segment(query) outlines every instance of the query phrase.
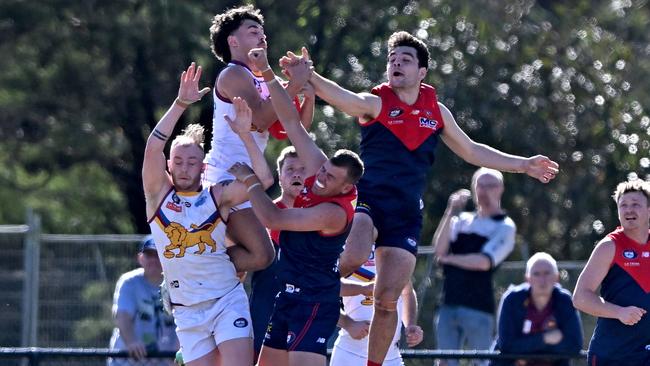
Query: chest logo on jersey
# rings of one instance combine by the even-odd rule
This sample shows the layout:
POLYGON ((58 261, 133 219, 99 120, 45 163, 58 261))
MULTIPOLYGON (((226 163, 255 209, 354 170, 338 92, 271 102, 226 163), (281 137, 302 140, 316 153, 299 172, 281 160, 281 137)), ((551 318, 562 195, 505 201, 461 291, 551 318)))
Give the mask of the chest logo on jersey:
POLYGON ((626 249, 628 250, 624 250, 622 254, 624 258, 629 259, 633 259, 637 258, 638 255, 637 254, 634 250, 630 249, 626 249))
POLYGON ((202 206, 206 201, 207 198, 205 194, 201 194, 201 195, 197 200, 195 203, 195 206, 198 207, 202 206))
POLYGON ((188 231, 185 227, 180 224, 172 221, 163 231, 170 240, 170 245, 165 246, 164 257, 168 259, 175 258, 181 258, 185 256, 187 249, 193 246, 198 246, 199 249, 192 254, 200 255, 205 251, 206 245, 210 247, 212 252, 216 252, 216 243, 211 236, 212 232, 216 227, 218 223, 208 223, 199 227, 193 224, 191 225, 191 229, 196 230, 192 232, 188 231), (178 253, 173 252, 178 249, 178 253))
POLYGON ((420 117, 419 120, 420 123, 419 126, 424 128, 428 128, 434 130, 436 130, 437 129, 438 123, 436 120, 422 117, 420 117))
POLYGON ((400 108, 396 107, 397 108, 392 108, 388 114, 390 118, 395 118, 403 114, 404 111, 400 108))
POLYGON ((176 204, 172 202, 167 202, 166 204, 166 208, 176 212, 181 212, 182 210, 182 206, 176 204))

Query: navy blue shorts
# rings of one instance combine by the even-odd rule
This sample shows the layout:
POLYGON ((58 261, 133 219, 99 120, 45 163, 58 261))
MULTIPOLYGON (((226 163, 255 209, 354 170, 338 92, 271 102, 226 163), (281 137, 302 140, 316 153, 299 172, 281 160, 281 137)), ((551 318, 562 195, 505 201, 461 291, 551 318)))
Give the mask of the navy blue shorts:
POLYGON ((355 212, 364 213, 370 216, 374 225, 378 232, 378 236, 375 243, 375 247, 395 247, 404 249, 417 256, 417 245, 422 227, 422 221, 421 210, 418 208, 413 208, 406 211, 395 202, 392 205, 385 200, 368 197, 363 197, 360 193, 355 212))
POLYGON ((339 316, 340 302, 309 302, 301 301, 282 292, 276 299, 275 307, 264 340, 264 346, 282 350, 308 352, 327 355, 327 341, 335 331, 339 316))

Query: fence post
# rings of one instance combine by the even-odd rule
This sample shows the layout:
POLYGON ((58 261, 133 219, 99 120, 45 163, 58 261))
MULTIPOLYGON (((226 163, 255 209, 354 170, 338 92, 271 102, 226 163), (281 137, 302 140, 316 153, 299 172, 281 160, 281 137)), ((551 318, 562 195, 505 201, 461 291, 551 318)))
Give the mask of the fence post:
POLYGON ((40 245, 41 223, 40 216, 34 214, 32 208, 27 208, 27 224, 29 228, 25 238, 24 253, 24 266, 25 276, 23 284, 23 298, 22 329, 21 342, 23 347, 37 347, 39 292, 40 252, 40 245))

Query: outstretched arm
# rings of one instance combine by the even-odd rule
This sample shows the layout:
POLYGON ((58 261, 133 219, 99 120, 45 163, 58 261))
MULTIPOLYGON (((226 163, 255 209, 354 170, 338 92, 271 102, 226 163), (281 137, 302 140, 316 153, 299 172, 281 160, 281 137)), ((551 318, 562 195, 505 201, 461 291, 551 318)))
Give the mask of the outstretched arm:
MULTIPOLYGON (((272 69, 270 68, 265 50, 261 48, 253 49, 249 52, 249 58, 253 64, 261 70, 265 81, 269 90, 273 106, 291 142, 294 146, 301 160, 306 166, 306 175, 310 176, 316 173, 327 159, 326 155, 319 149, 301 124, 300 117, 295 108, 289 96, 279 83, 272 69)), ((295 77, 299 72, 299 68, 291 74, 295 77)), ((303 72, 309 71, 303 68, 303 72)))
MULTIPOLYGON (((359 118, 365 121, 371 120, 377 117, 381 111, 381 100, 378 96, 368 93, 356 93, 346 89, 334 82, 313 71, 309 80, 313 86, 317 95, 331 105, 349 115, 359 118)), ((308 51, 303 46, 301 57, 289 52, 280 61, 280 65, 284 68, 290 68, 290 65, 295 65, 296 59, 302 58, 310 61, 308 51)))
POLYGON ((545 156, 538 155, 527 158, 502 152, 487 145, 478 143, 469 138, 460 128, 457 124, 451 113, 443 104, 439 104, 445 127, 442 133, 442 139, 451 150, 466 161, 474 165, 496 169, 501 171, 519 173, 525 173, 543 183, 547 183, 551 181, 559 171, 559 165, 545 156))
POLYGON ((171 185, 171 181, 165 168, 166 164, 166 160, 163 152, 165 145, 181 115, 189 105, 201 99, 205 94, 209 92, 209 88, 198 89, 198 84, 202 71, 201 67, 192 62, 188 69, 181 74, 178 96, 157 124, 149 136, 145 150, 142 172, 143 185, 147 207, 147 216, 150 217, 156 209, 162 195, 165 194, 171 185))
POLYGON ((257 179, 248 166, 237 163, 231 167, 228 171, 237 178, 238 181, 246 184, 253 210, 263 225, 269 229, 274 230, 303 231, 320 231, 324 234, 334 234, 339 233, 344 230, 347 224, 347 216, 344 208, 334 203, 323 203, 307 208, 294 208, 280 209, 261 188, 257 179))

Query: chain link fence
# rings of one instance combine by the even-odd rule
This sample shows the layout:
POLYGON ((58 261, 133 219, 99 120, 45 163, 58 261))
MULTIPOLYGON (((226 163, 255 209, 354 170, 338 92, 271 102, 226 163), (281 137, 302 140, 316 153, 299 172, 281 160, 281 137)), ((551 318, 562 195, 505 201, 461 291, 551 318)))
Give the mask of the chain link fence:
MULTIPOLYGON (((137 235, 59 235, 41 234, 38 230, 38 219, 26 225, 0 226, 0 246, 3 254, 0 258, 0 274, 3 284, 0 288, 0 329, 0 347, 107 348, 113 326, 111 314, 112 297, 116 281, 122 273, 137 267, 137 245, 143 236, 137 235)), ((414 285, 418 293, 419 307, 419 322, 425 333, 424 341, 417 348, 421 350, 432 350, 436 348, 433 322, 439 302, 442 284, 440 269, 433 263, 430 248, 422 247, 414 279, 414 285)), ((518 284, 524 280, 525 262, 504 262, 495 274, 495 298, 497 302, 509 284, 518 284)), ((571 291, 583 266, 583 262, 559 262, 561 273, 561 284, 571 291)), ((81 364, 85 365, 106 364, 106 357, 70 357, 66 359, 58 355, 53 359, 48 359, 38 364, 81 364)), ((595 323, 594 317, 582 314, 586 348, 595 323)), ((413 356, 407 360, 406 365, 433 365, 432 359, 413 356)), ((2 364, 11 364, 8 359, 3 358, 2 364)), ((581 365, 583 361, 574 361, 574 365, 581 365)))

